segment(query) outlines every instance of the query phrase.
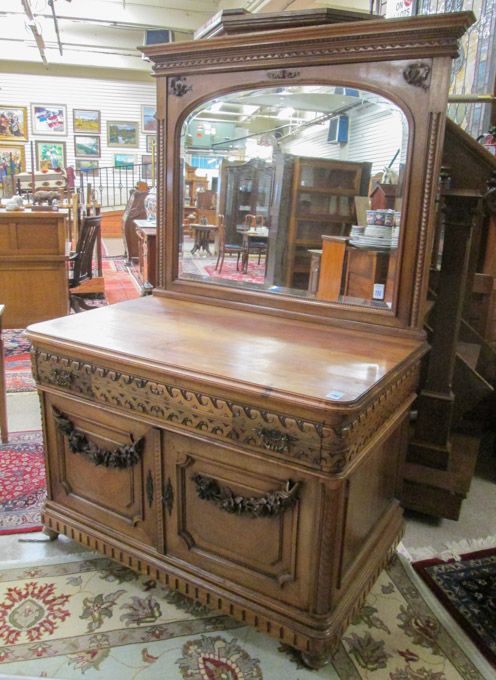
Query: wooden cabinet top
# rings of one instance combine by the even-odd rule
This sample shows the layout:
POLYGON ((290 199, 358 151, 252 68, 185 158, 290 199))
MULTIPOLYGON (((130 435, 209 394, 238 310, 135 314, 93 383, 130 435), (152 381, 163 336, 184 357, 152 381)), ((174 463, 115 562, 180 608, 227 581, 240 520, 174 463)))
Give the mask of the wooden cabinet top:
POLYGON ((65 219, 68 215, 68 210, 66 209, 54 211, 54 210, 39 211, 30 209, 9 211, 4 208, 0 208, 0 216, 1 218, 22 219, 36 220, 49 218, 58 218, 65 219))
POLYGON ((114 365, 122 362, 121 370, 130 371, 132 366, 151 371, 160 371, 183 381, 193 380, 257 397, 305 402, 307 406, 320 408, 349 407, 377 388, 384 389, 383 380, 394 381, 396 375, 425 351, 426 345, 416 339, 384 336, 226 308, 152 296, 34 325, 28 329, 28 335, 38 346, 55 345, 62 354, 76 350, 79 358, 82 353, 110 359, 114 365))

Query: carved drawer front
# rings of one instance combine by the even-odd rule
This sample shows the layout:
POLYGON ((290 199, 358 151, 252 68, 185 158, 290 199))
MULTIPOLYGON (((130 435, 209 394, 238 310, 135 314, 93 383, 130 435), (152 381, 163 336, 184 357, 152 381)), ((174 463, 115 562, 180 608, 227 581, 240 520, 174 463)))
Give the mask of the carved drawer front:
POLYGON ((233 583, 304 609, 309 607, 311 571, 309 567, 312 543, 318 522, 317 480, 301 471, 289 470, 282 466, 247 455, 231 447, 202 441, 183 435, 163 433, 164 467, 164 511, 166 531, 166 553, 233 583))
POLYGON ((320 423, 301 419, 244 405, 233 404, 233 440, 259 450, 319 469, 322 467, 321 453, 322 427, 320 423))
POLYGON ((138 541, 155 546, 162 533, 157 523, 161 521, 160 435, 158 430, 127 417, 115 416, 101 408, 85 405, 70 399, 45 395, 44 399, 47 430, 47 443, 50 486, 48 493, 50 498, 64 506, 110 528, 113 532, 126 534, 138 541))

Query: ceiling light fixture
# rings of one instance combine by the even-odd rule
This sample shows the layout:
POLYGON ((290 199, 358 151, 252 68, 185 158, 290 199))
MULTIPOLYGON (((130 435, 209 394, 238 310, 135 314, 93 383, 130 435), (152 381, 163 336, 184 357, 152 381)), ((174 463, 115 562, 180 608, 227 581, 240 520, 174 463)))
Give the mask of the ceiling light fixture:
POLYGON ((43 38, 38 25, 33 14, 30 4, 29 0, 21 0, 26 14, 28 18, 28 25, 31 30, 40 54, 42 61, 45 66, 48 66, 48 62, 45 55, 45 46, 43 38))

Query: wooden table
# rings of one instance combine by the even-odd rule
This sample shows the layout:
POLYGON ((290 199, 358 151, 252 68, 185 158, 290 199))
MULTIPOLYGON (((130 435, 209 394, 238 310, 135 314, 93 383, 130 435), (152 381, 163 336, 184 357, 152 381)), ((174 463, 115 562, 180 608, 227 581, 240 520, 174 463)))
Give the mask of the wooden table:
MULTIPOLYGON (((247 230, 239 229, 237 231, 242 234, 243 244, 247 249, 247 253, 243 260, 243 270, 246 274, 248 270, 249 253, 252 242, 260 241, 264 241, 268 248, 268 242, 269 234, 263 234, 254 229, 247 230)), ((266 255, 266 263, 267 261, 267 253, 266 255)))
POLYGON ((142 294, 151 294, 152 289, 156 286, 156 239, 157 231, 156 222, 147 220, 135 220, 136 232, 138 239, 139 271, 143 281, 142 294))
POLYGON ((5 306, 4 321, 4 328, 24 328, 31 323, 51 319, 69 314, 69 303, 67 262, 70 252, 70 243, 67 237, 66 227, 67 211, 37 211, 33 210, 11 211, 0 209, 0 287, 2 302, 5 306))
POLYGON ((0 422, 1 440, 3 444, 8 442, 7 411, 6 394, 4 354, 4 350, 2 334, 2 316, 5 308, 4 304, 0 304, 0 422))
POLYGON ((205 254, 212 255, 209 248, 210 233, 213 231, 217 233, 218 225, 193 223, 188 226, 193 229, 194 235, 194 245, 190 253, 193 255, 198 251, 203 251, 205 254))

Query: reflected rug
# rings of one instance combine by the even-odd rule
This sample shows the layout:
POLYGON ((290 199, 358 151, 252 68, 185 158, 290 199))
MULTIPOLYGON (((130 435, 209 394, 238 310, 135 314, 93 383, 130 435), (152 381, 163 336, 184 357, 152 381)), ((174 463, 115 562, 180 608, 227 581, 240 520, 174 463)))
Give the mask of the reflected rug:
POLYGON ((0 660, 2 674, 74 679, 83 677, 107 680, 193 680, 319 680, 490 680, 468 658, 463 641, 460 646, 433 613, 417 588, 416 576, 409 564, 397 559, 381 574, 364 606, 347 630, 332 663, 319 671, 311 671, 301 665, 293 650, 275 640, 227 617, 215 613, 145 576, 140 576, 108 559, 83 556, 82 560, 55 564, 46 562, 38 566, 16 565, 0 571, 0 660))
POLYGON ((414 563, 414 568, 439 600, 470 637, 489 661, 496 667, 496 547, 460 555, 460 559, 445 561, 436 558, 414 563))
POLYGON ((41 431, 9 433, 9 443, 0 445, 0 535, 22 533, 39 531, 42 527, 40 514, 41 504, 46 492, 43 442, 41 431))

